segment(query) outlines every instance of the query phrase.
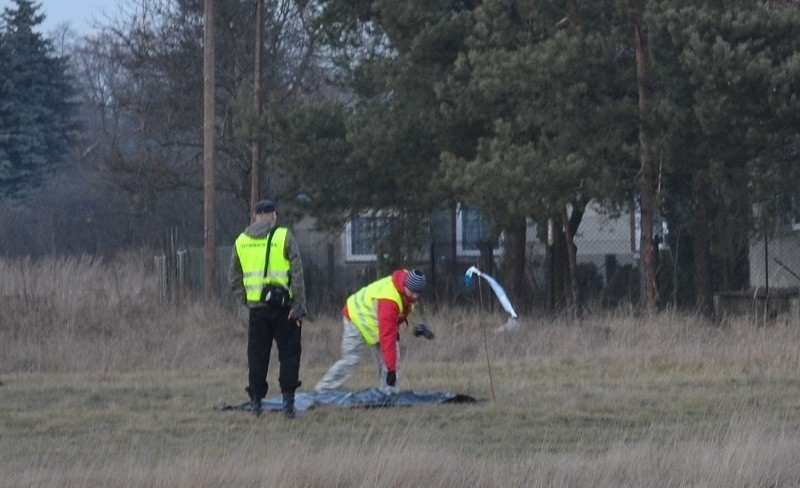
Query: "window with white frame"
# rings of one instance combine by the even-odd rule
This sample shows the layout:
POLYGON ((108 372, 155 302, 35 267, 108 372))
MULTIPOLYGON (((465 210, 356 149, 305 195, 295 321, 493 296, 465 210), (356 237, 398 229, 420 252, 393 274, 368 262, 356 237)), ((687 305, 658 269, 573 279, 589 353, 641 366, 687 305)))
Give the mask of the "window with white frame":
MULTIPOLYGON (((479 241, 487 238, 489 231, 483 218, 477 209, 467 206, 459 204, 457 208, 456 227, 456 233, 457 239, 456 248, 458 256, 480 256, 480 251, 478 245, 479 241)), ((493 249, 493 254, 498 255, 502 253, 502 235, 493 249)))
POLYGON ((392 219, 388 217, 374 216, 361 216, 348 221, 345 232, 346 261, 374 261, 378 258, 375 253, 376 246, 389 235, 392 227, 392 219))

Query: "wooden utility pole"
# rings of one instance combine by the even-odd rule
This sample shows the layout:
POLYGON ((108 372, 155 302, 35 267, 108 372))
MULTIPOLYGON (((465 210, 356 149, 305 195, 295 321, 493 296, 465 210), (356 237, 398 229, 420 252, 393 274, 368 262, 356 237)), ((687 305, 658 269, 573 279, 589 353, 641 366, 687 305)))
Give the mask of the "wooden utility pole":
POLYGON ((204 87, 203 155, 204 165, 204 263, 205 267, 204 280, 204 293, 206 301, 213 301, 216 296, 216 285, 215 200, 215 146, 214 142, 215 134, 215 42, 214 27, 215 21, 214 0, 204 0, 204 60, 203 65, 204 87))
POLYGON ((647 37, 640 15, 634 27, 635 33, 635 46, 639 99, 639 132, 641 176, 640 192, 641 196, 641 223, 640 262, 641 300, 647 311, 652 311, 656 309, 658 300, 656 281, 655 258, 655 250, 653 244, 653 230, 655 207, 654 180, 649 142, 649 136, 644 119, 648 108, 650 98, 648 77, 649 49, 647 37))
MULTIPOLYGON (((256 17, 254 55, 253 101, 255 109, 255 113, 256 121, 260 121, 262 113, 262 94, 261 90, 262 80, 262 57, 263 35, 264 13, 264 0, 256 0, 256 17)), ((257 128, 259 123, 253 124, 252 143, 251 191, 250 194, 250 211, 251 215, 255 210, 255 206, 260 198, 260 173, 261 143, 257 128)))

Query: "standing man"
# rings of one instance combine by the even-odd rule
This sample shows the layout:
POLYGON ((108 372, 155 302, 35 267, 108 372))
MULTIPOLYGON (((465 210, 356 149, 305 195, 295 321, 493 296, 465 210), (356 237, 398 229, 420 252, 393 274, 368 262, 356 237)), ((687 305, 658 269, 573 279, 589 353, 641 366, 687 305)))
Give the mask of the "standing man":
POLYGON ((273 339, 277 345, 280 367, 278 380, 283 398, 282 408, 284 416, 290 419, 295 417, 295 391, 301 384, 298 377, 301 352, 301 331, 303 319, 306 315, 306 304, 302 263, 297 244, 290 230, 276 225, 277 216, 275 203, 271 200, 261 200, 256 204, 252 222, 236 240, 232 253, 228 277, 234 296, 249 308, 249 322, 247 351, 249 375, 249 383, 246 389, 252 403, 252 414, 258 418, 262 412, 261 400, 267 395, 268 385, 266 380, 273 339))
MULTIPOLYGON (((322 392, 338 389, 352 377, 361 359, 364 350, 369 347, 377 363, 379 379, 379 390, 388 394, 400 392, 397 383, 397 372, 399 349, 399 326, 404 322, 414 309, 414 304, 426 287, 426 277, 419 269, 412 270, 398 269, 389 275, 366 286, 348 298, 342 312, 344 329, 342 341, 342 357, 327 372, 315 387, 315 391, 322 392)), ((419 325, 415 334, 430 338, 434 337, 425 325, 419 325)))

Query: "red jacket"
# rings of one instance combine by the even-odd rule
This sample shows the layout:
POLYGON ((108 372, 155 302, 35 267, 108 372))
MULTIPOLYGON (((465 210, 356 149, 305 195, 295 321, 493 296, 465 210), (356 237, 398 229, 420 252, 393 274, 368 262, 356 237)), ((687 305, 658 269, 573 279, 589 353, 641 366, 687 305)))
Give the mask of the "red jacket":
MULTIPOLYGON (((408 270, 399 269, 392 272, 392 282, 402 298, 404 311, 401 315, 398 305, 390 299, 377 299, 377 309, 379 336, 379 344, 383 359, 389 371, 397 371, 397 342, 399 338, 400 325, 405 322, 413 307, 413 300, 404 293, 404 283, 408 270)), ((342 312, 344 317, 350 319, 346 303, 342 312)))

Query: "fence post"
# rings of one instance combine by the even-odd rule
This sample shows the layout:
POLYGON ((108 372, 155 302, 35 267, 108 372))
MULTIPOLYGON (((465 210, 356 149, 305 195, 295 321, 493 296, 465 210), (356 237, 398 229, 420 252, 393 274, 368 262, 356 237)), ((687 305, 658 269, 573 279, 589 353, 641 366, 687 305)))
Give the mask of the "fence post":
POLYGON ((177 281, 176 299, 178 306, 180 306, 183 298, 187 291, 188 253, 186 249, 181 249, 176 251, 177 281))
POLYGON ((157 276, 158 284, 158 297, 161 302, 166 301, 167 291, 166 292, 167 284, 166 259, 166 255, 159 255, 154 257, 154 265, 157 276))
POLYGON ((327 288, 326 293, 330 293, 333 298, 338 296, 331 292, 336 289, 335 268, 335 256, 334 245, 331 243, 327 243, 327 288))

